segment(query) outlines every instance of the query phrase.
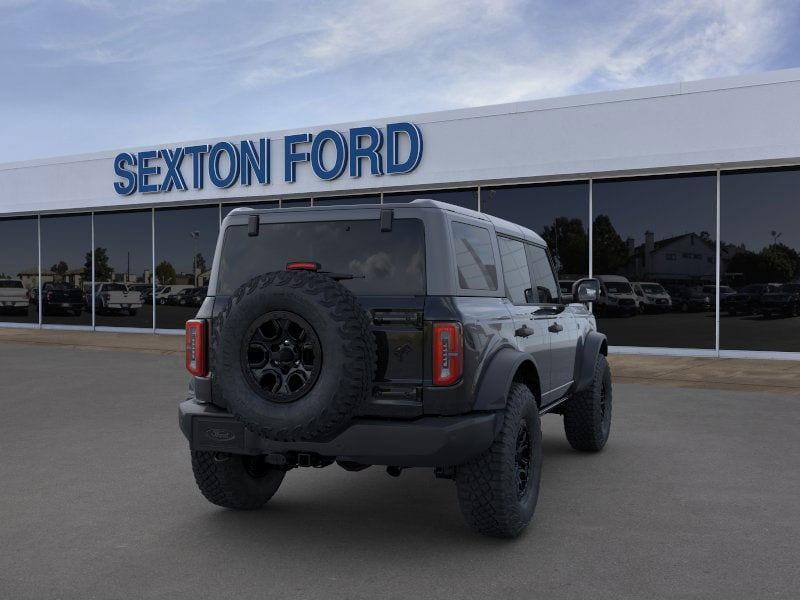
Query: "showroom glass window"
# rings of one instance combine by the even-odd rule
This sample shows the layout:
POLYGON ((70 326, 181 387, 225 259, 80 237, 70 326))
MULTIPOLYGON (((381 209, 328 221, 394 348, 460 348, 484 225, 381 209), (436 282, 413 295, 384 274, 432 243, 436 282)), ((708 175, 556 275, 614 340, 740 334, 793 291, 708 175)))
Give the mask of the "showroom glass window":
POLYGON ((721 254, 721 280, 720 349, 725 350, 777 351, 800 352, 800 215, 800 168, 727 172, 721 174, 720 222, 721 254))
POLYGON ((715 349, 716 197, 716 177, 714 173, 703 174, 607 180, 594 180, 593 187, 593 273, 602 282, 600 299, 594 305, 599 330, 607 334, 610 345, 715 349))
POLYGON ((91 307, 87 303, 91 298, 92 264, 92 217, 89 213, 77 215, 51 216, 41 216, 41 227, 42 283, 41 290, 43 323, 88 326, 92 325, 91 307))
POLYGON ((153 283, 152 246, 152 210, 123 212, 99 212, 94 214, 95 264, 95 286, 94 290, 95 322, 96 326, 147 328, 152 328, 152 287, 153 283))
POLYGON ((194 317, 207 289, 219 228, 220 207, 216 205, 171 209, 156 209, 155 214, 155 262, 156 292, 154 297, 156 304, 156 327, 160 329, 184 329, 186 321, 194 317))
POLYGON ((0 322, 37 323, 39 318, 37 297, 38 291, 38 226, 36 217, 0 219, 0 239, 2 243, 3 251, 0 255, 0 322))
POLYGON ((397 203, 410 202, 416 199, 430 199, 448 203, 474 210, 478 210, 477 189, 471 189, 447 190, 435 190, 390 194, 384 194, 384 203, 397 203))
POLYGON ((551 250, 560 280, 568 282, 587 276, 589 259, 588 244, 589 202, 589 187, 587 182, 571 182, 565 183, 489 188, 481 188, 481 211, 527 227, 543 237, 551 250))
POLYGON ((280 207, 283 208, 310 207, 311 203, 310 199, 307 198, 303 199, 285 199, 281 200, 280 207))
POLYGON ((314 206, 332 206, 339 205, 343 206, 365 204, 380 204, 380 196, 376 195, 369 195, 365 196, 348 196, 332 197, 314 198, 314 206))

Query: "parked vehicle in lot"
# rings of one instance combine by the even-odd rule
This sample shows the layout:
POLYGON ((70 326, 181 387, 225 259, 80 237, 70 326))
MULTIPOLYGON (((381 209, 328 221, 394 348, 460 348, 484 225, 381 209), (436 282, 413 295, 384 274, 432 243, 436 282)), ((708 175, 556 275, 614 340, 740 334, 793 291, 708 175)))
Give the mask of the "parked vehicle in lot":
POLYGON ((758 313, 762 297, 765 294, 778 291, 781 284, 764 284, 754 284, 746 285, 734 294, 727 296, 721 303, 721 311, 726 311, 729 315, 734 316, 739 314, 750 315, 758 313))
POLYGON ((595 306, 599 314, 606 315, 613 315, 632 316, 638 313, 638 303, 632 287, 629 281, 626 277, 614 275, 598 275, 597 278, 600 282, 601 286, 599 298, 595 306))
POLYGON ((157 289, 156 296, 156 303, 162 305, 170 304, 169 300, 170 296, 177 296, 178 293, 184 290, 191 289, 195 286, 187 285, 164 285, 161 289, 157 289))
POLYGON ((27 314, 30 303, 30 294, 20 279, 0 279, 0 311, 6 313, 27 314))
MULTIPOLYGON (((719 288, 720 296, 720 300, 721 306, 726 300, 726 299, 736 294, 735 290, 729 286, 721 285, 719 288)), ((703 293, 707 294, 711 299, 715 305, 716 289, 716 285, 703 285, 702 288, 703 293)))
MULTIPOLYGON (((130 290, 125 284, 119 283, 99 282, 95 284, 95 310, 97 314, 109 314, 126 312, 132 316, 136 314, 138 309, 142 307, 142 302, 141 293, 135 290, 130 290)), ((91 306, 92 297, 90 292, 91 284, 85 285, 86 293, 86 300, 87 306, 91 306)))
POLYGON ((588 278, 575 283, 573 297, 562 297, 544 239, 528 229, 485 214, 425 199, 405 204, 320 207, 298 210, 234 209, 223 222, 206 300, 186 328, 186 366, 193 376, 189 399, 179 405, 179 424, 190 445, 193 471, 200 491, 212 503, 233 509, 257 509, 269 501, 291 468, 337 464, 351 472, 382 464, 393 477, 410 467, 431 467, 438 478, 454 479, 463 516, 475 530, 491 536, 516 537, 528 523, 537 504, 542 458, 541 415, 562 414, 567 440, 577 450, 598 451, 606 444, 611 426, 612 386, 605 340, 585 304, 598 298, 600 282, 588 278))
POLYGON ((800 283, 782 284, 777 290, 767 292, 761 296, 758 308, 758 312, 766 317, 777 316, 794 317, 800 315, 800 283))
POLYGON ((652 282, 632 282, 632 286, 637 299, 640 312, 666 312, 672 309, 672 301, 670 295, 661 284, 652 282))
POLYGON ((197 307, 201 306, 207 294, 208 287, 206 286, 191 289, 184 296, 179 298, 178 304, 182 306, 190 306, 197 307))
POLYGON ((691 312, 700 312, 713 310, 715 303, 710 295, 703 292, 702 287, 698 286, 677 286, 669 291, 671 297, 673 309, 686 313, 691 312))
POLYGON ((70 284, 61 282, 47 282, 42 285, 42 310, 44 314, 65 313, 80 316, 84 310, 85 304, 84 297, 80 289, 70 284))
POLYGON ((139 293, 141 300, 142 304, 147 304, 152 303, 152 298, 153 288, 152 284, 144 283, 138 283, 132 284, 128 283, 130 284, 126 284, 126 289, 130 292, 134 292, 139 293), (148 297, 150 300, 148 303, 148 297))

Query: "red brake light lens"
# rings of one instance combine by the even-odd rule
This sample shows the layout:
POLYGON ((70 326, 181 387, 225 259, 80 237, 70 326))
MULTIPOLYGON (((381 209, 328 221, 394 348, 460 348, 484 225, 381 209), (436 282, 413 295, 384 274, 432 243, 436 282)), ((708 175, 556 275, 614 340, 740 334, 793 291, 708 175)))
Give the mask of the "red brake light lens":
POLYGON ((320 264, 315 262, 307 261, 295 261, 287 263, 286 270, 300 270, 315 271, 315 272, 320 270, 320 264))
POLYGON ((433 367, 432 372, 434 386, 447 386, 455 383, 461 378, 463 371, 463 343, 461 325, 456 322, 438 322, 433 324, 433 367))
POLYGON ((194 376, 201 377, 207 375, 208 368, 207 363, 207 321, 203 319, 193 319, 186 322, 185 338, 186 358, 185 356, 187 370, 194 376))

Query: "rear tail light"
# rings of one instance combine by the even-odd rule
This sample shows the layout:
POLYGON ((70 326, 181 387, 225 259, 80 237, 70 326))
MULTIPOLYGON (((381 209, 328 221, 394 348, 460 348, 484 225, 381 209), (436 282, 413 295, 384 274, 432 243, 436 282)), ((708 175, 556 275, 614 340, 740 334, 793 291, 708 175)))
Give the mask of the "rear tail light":
POLYGON ((437 386, 446 386, 454 384, 461 378, 463 370, 463 344, 461 326, 458 322, 438 322, 433 324, 433 383, 437 386))
POLYGON ((187 321, 185 333, 186 355, 186 368, 192 375, 200 377, 204 376, 208 373, 207 356, 207 321, 203 319, 194 319, 187 321))

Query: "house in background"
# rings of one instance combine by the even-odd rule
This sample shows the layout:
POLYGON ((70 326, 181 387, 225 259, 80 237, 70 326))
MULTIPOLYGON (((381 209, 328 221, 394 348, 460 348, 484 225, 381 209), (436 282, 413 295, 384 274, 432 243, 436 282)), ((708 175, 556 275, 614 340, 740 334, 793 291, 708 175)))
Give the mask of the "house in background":
POLYGON ((694 285, 714 283, 716 275, 716 266, 715 262, 716 244, 707 234, 686 233, 656 241, 654 231, 645 231, 645 244, 635 246, 634 238, 628 238, 627 243, 630 255, 626 271, 629 279, 633 281, 655 281, 663 284, 682 285, 694 285))

